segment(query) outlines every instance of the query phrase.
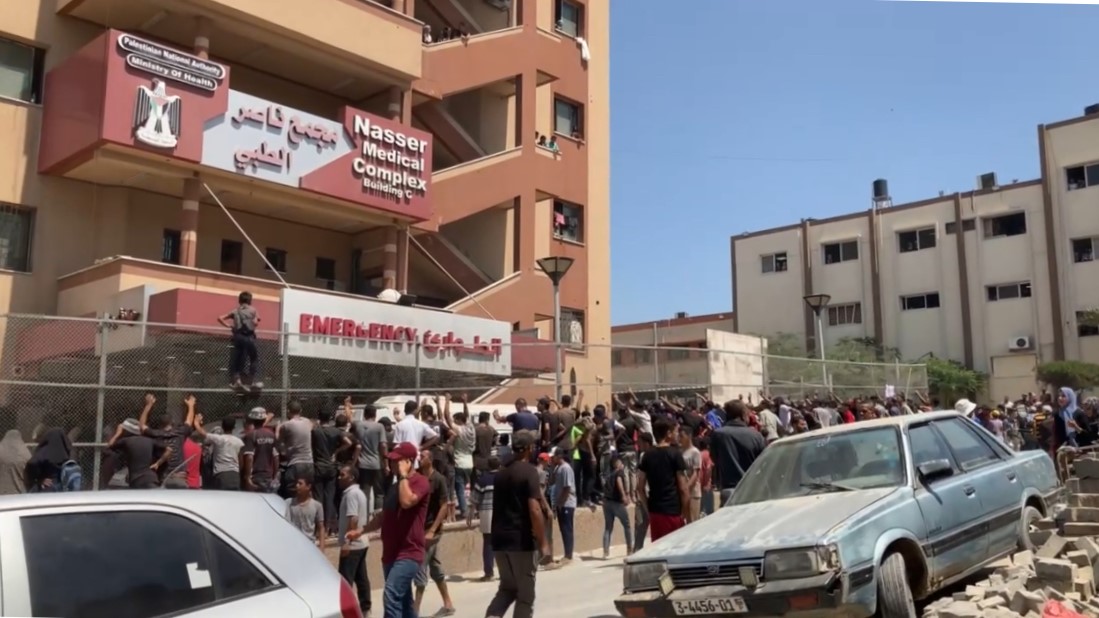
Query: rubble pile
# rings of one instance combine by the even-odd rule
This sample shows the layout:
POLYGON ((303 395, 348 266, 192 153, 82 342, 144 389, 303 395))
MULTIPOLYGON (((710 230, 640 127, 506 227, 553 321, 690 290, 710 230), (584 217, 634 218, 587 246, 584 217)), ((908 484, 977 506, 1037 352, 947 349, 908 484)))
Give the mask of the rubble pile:
POLYGON ((1038 521, 1036 530, 1029 533, 1036 550, 1017 552, 1010 558, 997 563, 989 577, 958 592, 930 603, 925 609, 924 618, 1038 618, 1058 616, 1065 618, 1081 616, 1099 618, 1099 595, 1096 590, 1099 573, 1099 454, 1089 454, 1075 461, 1073 474, 1066 484, 1067 504, 1053 507, 1055 515, 1038 521))

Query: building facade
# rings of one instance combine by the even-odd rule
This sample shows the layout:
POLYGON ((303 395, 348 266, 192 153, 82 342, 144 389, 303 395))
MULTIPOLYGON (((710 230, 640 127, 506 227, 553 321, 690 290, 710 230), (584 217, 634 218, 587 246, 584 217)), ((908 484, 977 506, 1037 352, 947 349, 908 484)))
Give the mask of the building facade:
POLYGON ((828 294, 832 299, 821 317, 826 346, 843 337, 869 337, 899 349, 904 358, 912 360, 930 355, 957 360, 990 376, 990 394, 997 398, 1033 390, 1037 363, 1068 358, 1099 363, 1099 330, 1078 322, 1079 312, 1099 307, 1097 248, 1099 236, 1099 111, 1089 107, 1084 116, 1038 127, 1036 139, 1042 167, 1039 179, 999 185, 992 174, 982 176, 977 190, 949 194, 909 204, 890 205, 825 219, 809 219, 791 225, 731 237, 733 292, 737 332, 758 334, 793 333, 804 337, 810 350, 815 344, 815 318, 801 298, 811 294, 828 294))
MULTIPOLYGON (((6 136, 0 155, 0 312, 91 316, 128 310, 152 322, 209 324, 234 304, 237 292, 248 289, 296 334, 306 311, 324 315, 329 298, 347 313, 370 315, 370 306, 338 303, 369 302, 385 289, 412 296, 427 323, 439 323, 438 312, 504 323, 516 346, 554 338, 552 286, 535 261, 550 254, 571 257, 575 263, 561 284, 562 323, 572 344, 564 353, 565 367, 580 385, 609 372, 609 6, 587 0, 156 0, 28 0, 12 4, 0 19, 0 121, 6 136), (314 293, 312 305, 288 317, 283 297, 287 288, 314 293)), ((501 399, 519 394, 519 387, 495 392, 501 399)))

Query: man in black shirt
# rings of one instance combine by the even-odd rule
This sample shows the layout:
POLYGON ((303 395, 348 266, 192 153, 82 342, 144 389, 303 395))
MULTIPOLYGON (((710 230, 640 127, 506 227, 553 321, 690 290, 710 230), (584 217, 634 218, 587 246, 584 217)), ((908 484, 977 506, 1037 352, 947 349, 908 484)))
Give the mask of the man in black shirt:
POLYGON ((437 552, 444 525, 450 514, 450 503, 448 493, 448 482, 444 474, 439 471, 439 454, 430 449, 424 449, 420 455, 420 473, 427 477, 430 490, 424 527, 425 533, 425 549, 424 560, 415 579, 415 596, 414 605, 416 614, 420 615, 420 607, 429 578, 435 582, 443 602, 443 607, 435 616, 451 616, 456 613, 446 582, 446 576, 439 559, 437 552))
POLYGON ((513 618, 533 618, 536 571, 535 551, 540 550, 544 560, 552 560, 552 550, 546 539, 538 469, 529 462, 538 437, 534 431, 518 431, 513 435, 512 446, 514 457, 496 474, 493 501, 491 543, 500 577, 499 589, 486 611, 486 618, 502 618, 514 603, 513 618))
POLYGON ((636 499, 636 479, 638 464, 636 437, 640 429, 639 423, 629 412, 625 407, 619 407, 617 423, 621 428, 616 430, 616 451, 623 464, 623 468, 627 494, 631 499, 636 499))
POLYGON ((159 486, 158 472, 172 454, 172 449, 161 442, 141 433, 139 423, 130 419, 118 425, 114 435, 107 443, 108 448, 119 453, 128 469, 127 484, 132 489, 153 489, 159 486))
POLYGON ((723 405, 727 423, 711 433, 711 453, 714 469, 714 485, 721 490, 721 505, 726 502, 749 468, 766 446, 766 442, 760 432, 747 425, 748 412, 744 403, 738 400, 730 400, 723 405))
POLYGON ((684 474, 685 466, 681 452, 675 445, 676 435, 675 421, 661 415, 653 420, 653 435, 656 445, 646 452, 639 465, 638 483, 639 499, 646 501, 650 538, 654 542, 686 525, 686 517, 689 512, 689 497, 686 478, 684 474))
POLYGON ((149 416, 156 399, 152 394, 146 394, 144 407, 138 419, 141 433, 168 449, 169 456, 165 468, 158 473, 164 475, 163 487, 171 489, 188 489, 183 450, 183 442, 192 434, 196 400, 193 395, 188 395, 184 400, 186 411, 181 424, 175 425, 168 414, 164 414, 153 427, 149 423, 149 416))

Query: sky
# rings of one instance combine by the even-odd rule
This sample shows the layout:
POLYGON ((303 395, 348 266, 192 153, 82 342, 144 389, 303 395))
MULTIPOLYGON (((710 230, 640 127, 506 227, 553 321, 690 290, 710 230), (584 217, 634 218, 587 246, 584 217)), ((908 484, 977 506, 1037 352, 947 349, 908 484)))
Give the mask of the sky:
POLYGON ((669 318, 681 310, 696 315, 731 310, 730 236, 746 232, 868 209, 873 178, 887 178, 895 205, 974 188, 978 174, 995 171, 1000 183, 1038 178, 1037 125, 1079 116, 1086 105, 1099 102, 1099 77, 1093 73, 1099 6, 900 2, 864 0, 611 0, 611 228, 612 324, 669 318))

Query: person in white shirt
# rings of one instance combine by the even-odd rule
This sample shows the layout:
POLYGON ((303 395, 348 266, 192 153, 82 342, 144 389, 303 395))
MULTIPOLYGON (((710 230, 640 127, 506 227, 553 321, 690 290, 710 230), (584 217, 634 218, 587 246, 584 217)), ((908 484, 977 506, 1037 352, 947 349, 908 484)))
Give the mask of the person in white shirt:
MULTIPOLYGON (((420 420, 419 416, 421 407, 414 401, 410 401, 405 404, 404 416, 394 426, 393 444, 410 443, 419 451, 432 447, 438 439, 438 433, 429 425, 420 420)), ((415 465, 418 469, 418 461, 415 465)))

